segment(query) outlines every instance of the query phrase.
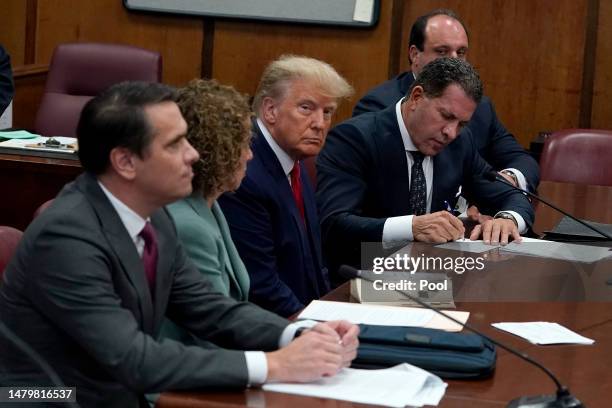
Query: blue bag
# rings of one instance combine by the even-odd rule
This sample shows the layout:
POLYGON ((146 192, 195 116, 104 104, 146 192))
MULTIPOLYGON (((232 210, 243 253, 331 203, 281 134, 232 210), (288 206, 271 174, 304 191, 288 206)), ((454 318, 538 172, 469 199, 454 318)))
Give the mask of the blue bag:
POLYGON ((408 327, 360 325, 359 344, 357 357, 353 362, 352 367, 374 369, 390 367, 405 362, 421 368, 446 379, 475 379, 488 377, 494 372, 496 360, 496 350, 494 345, 489 341, 476 334, 451 333, 440 330, 414 327, 408 327))

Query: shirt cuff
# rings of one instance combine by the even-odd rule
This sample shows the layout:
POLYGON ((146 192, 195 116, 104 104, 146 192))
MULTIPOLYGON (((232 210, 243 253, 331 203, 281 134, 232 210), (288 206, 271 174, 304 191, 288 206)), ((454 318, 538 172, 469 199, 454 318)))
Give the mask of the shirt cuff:
POLYGON ((382 238, 383 244, 388 244, 405 241, 413 241, 412 223, 414 215, 408 215, 404 216, 390 217, 386 219, 383 229, 383 234, 382 238))
POLYGON ((516 176, 518 184, 518 187, 524 190, 527 190, 527 182, 525 177, 522 172, 517 169, 513 168, 506 168, 505 171, 509 171, 513 173, 516 176))
POLYGON ((246 351, 245 355, 248 377, 248 386, 259 386, 266 382, 268 371, 267 360, 264 352, 260 351, 246 351))
POLYGON ((510 214, 513 216, 517 223, 517 228, 520 234, 523 234, 527 229, 526 223, 521 215, 514 211, 508 210, 504 210, 499 212, 494 216, 496 216, 502 212, 510 214))
POLYGON ((319 323, 313 320, 300 320, 295 322, 288 325, 283 331, 280 337, 279 342, 279 348, 285 347, 294 339, 296 331, 300 328, 310 328, 319 323))

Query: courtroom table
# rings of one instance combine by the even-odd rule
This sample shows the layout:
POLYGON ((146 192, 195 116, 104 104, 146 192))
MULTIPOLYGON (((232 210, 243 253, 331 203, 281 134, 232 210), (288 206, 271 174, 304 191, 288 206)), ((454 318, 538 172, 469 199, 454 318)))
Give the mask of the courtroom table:
MULTIPOLYGON (((591 264, 587 264, 504 253, 492 248, 485 268, 482 272, 458 275, 452 274, 454 296, 458 310, 465 310, 471 313, 469 323, 486 334, 536 358, 549 367, 571 391, 589 407, 607 407, 612 394, 612 306, 612 286, 605 284, 612 275, 612 259, 591 264), (575 345, 535 346, 519 338, 493 328, 490 323, 504 321, 554 321, 597 341, 591 346, 575 345)), ((489 379, 466 381, 447 381, 449 386, 439 407, 503 407, 512 399, 522 395, 551 394, 555 391, 554 384, 544 373, 502 349, 498 348, 497 368, 493 376, 489 379)), ((287 395, 251 389, 232 392, 214 390, 198 392, 169 392, 162 394, 157 406, 162 408, 173 407, 309 407, 314 406, 337 407, 365 407, 365 405, 333 400, 287 395)), ((459 251, 445 250, 421 243, 414 243, 401 250, 416 256, 425 252, 427 256, 466 255, 459 251)), ((349 286, 345 283, 324 297, 326 301, 355 301, 350 297, 349 286)))
MULTIPOLYGON (((465 274, 452 279, 457 308, 471 312, 469 323, 486 334, 529 354, 549 367, 574 394, 589 407, 607 407, 612 396, 612 286, 605 284, 612 276, 612 261, 604 261, 593 264, 586 264, 517 255, 490 250, 485 271, 479 275, 465 274), (519 338, 493 328, 490 323, 505 321, 536 321, 555 321, 597 341, 593 346, 570 345, 552 346, 535 346, 519 338)), ((439 407, 505 407, 510 400, 522 395, 554 394, 554 383, 541 371, 499 348, 496 371, 490 379, 471 381, 448 381, 449 387, 439 407)), ((341 408, 368 406, 349 402, 268 392, 257 389, 235 391, 167 392, 162 394, 157 406, 161 408, 176 407, 288 407, 297 408, 317 406, 341 408)), ((578 217, 598 222, 612 223, 612 187, 552 182, 541 182, 539 190, 541 196, 578 217)), ((541 233, 554 227, 563 215, 540 203, 536 208, 535 232, 541 233)), ((324 300, 351 301, 348 284, 344 284, 325 296, 324 300)), ((432 248, 415 242, 408 250, 417 255, 422 251, 431 254, 432 248)), ((452 252, 436 249, 435 253, 447 255, 452 252)), ((455 250, 455 257, 462 254, 455 250)))
POLYGON ((82 170, 78 160, 62 159, 25 155, 0 154, 0 186, 2 186, 2 197, 0 197, 0 225, 8 225, 23 230, 28 226, 36 209, 47 200, 54 198, 64 185, 74 179, 82 170))

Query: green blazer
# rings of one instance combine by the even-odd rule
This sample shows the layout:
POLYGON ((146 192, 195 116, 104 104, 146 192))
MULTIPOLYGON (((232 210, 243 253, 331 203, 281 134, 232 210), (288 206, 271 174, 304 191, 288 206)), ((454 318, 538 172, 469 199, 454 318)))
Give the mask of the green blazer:
POLYGON ((198 194, 198 196, 193 195, 172 204, 167 207, 175 222, 179 238, 182 242, 187 254, 200 271, 211 282, 214 289, 228 296, 240 301, 246 301, 248 297, 250 282, 246 268, 240 257, 232 240, 227 223, 222 211, 216 201, 210 209, 202 196, 198 194))

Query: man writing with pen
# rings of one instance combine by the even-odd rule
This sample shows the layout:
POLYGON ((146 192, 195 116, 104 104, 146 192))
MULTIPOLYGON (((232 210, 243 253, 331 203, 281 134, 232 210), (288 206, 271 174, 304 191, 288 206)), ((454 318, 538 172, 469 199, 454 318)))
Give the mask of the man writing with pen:
POLYGON ((343 122, 330 131, 326 144, 317 160, 318 189, 317 196, 321 220, 324 249, 333 269, 343 263, 358 264, 360 242, 378 242, 389 243, 411 241, 441 243, 463 238, 466 231, 462 221, 449 212, 455 205, 459 195, 465 193, 482 212, 493 217, 482 217, 470 235, 471 240, 481 238, 487 243, 508 243, 509 236, 518 241, 521 233, 527 232, 533 221, 533 209, 527 199, 501 183, 491 183, 481 176, 492 168, 479 156, 469 132, 458 135, 470 118, 482 96, 482 84, 476 72, 467 62, 457 59, 441 58, 426 65, 403 99, 383 111, 363 114, 343 122))

